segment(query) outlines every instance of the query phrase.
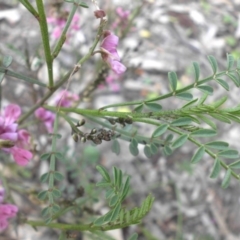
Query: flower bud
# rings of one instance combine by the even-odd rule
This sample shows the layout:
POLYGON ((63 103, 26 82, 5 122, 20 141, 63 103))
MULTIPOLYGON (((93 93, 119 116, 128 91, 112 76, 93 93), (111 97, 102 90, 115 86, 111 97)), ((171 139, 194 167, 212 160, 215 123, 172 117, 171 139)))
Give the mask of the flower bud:
POLYGON ((99 9, 99 10, 94 11, 94 14, 96 18, 102 18, 106 16, 106 14, 104 10, 99 9))

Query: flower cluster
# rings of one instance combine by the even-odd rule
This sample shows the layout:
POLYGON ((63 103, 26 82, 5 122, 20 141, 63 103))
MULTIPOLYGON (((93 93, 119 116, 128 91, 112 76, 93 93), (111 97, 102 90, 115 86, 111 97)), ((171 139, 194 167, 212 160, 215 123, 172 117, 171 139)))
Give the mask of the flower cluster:
MULTIPOLYGON (((65 15, 67 14, 64 14, 64 16, 56 16, 48 17, 47 20, 47 24, 48 22, 50 26, 51 24, 52 29, 51 31, 51 35, 53 39, 57 39, 60 37, 63 30, 65 26, 67 19, 65 15)), ((69 30, 68 37, 75 31, 79 30, 80 28, 79 22, 80 18, 78 14, 75 14, 72 20, 69 30)))
POLYGON ((130 11, 128 10, 124 10, 120 7, 116 8, 117 19, 116 20, 112 25, 113 30, 114 29, 118 28, 122 31, 127 27, 129 19, 130 13, 130 11))
POLYGON ((106 62, 113 71, 118 75, 120 75, 126 71, 126 67, 121 63, 120 62, 120 58, 118 54, 117 49, 119 38, 115 35, 109 31, 105 31, 103 34, 103 41, 102 41, 100 46, 102 59, 106 62))
MULTIPOLYGON (((52 112, 45 109, 41 107, 42 108, 38 108, 35 112, 35 117, 43 122, 48 132, 49 133, 53 132, 53 125, 55 118, 55 114, 52 112)), ((64 90, 62 90, 58 95, 55 100, 55 104, 56 106, 65 107, 69 107, 71 106, 73 102, 75 102, 79 100, 79 96, 68 91, 64 90)))
POLYGON ((0 184, 0 232, 1 232, 7 228, 9 223, 8 224, 9 219, 15 217, 18 211, 18 207, 15 205, 6 203, 6 204, 3 203, 5 190, 4 189, 0 184))
POLYGON ((11 146, 3 146, 1 149, 4 151, 12 154, 14 159, 17 164, 21 166, 25 166, 30 160, 32 158, 32 154, 28 149, 30 141, 30 135, 26 130, 22 129, 18 130, 18 125, 16 122, 20 116, 21 114, 21 110, 19 106, 14 104, 10 104, 5 108, 3 112, 0 116, 0 139, 3 140, 10 140, 12 144, 11 146))

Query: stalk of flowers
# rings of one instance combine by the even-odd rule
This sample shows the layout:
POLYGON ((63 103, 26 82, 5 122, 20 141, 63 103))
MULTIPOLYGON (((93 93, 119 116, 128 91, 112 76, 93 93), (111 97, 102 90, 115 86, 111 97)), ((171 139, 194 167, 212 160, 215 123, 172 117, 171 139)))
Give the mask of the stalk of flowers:
POLYGON ((3 140, 7 140, 11 141, 12 145, 6 146, 3 145, 1 149, 5 152, 12 154, 13 157, 16 163, 21 166, 25 166, 30 160, 32 158, 32 154, 28 149, 30 145, 30 135, 27 130, 22 129, 18 129, 18 125, 16 122, 20 116, 21 114, 21 110, 19 106, 14 104, 9 104, 4 110, 0 116, 0 139, 3 140))
MULTIPOLYGON (((55 114, 52 112, 40 107, 35 112, 35 117, 44 123, 48 133, 52 133, 53 131, 53 125, 55 118, 55 114)), ((71 107, 73 103, 79 100, 79 96, 66 90, 62 90, 57 96, 54 101, 56 106, 65 107, 71 107)))
POLYGON ((119 38, 115 35, 109 31, 104 31, 103 35, 103 39, 100 46, 100 50, 102 58, 114 72, 118 75, 120 75, 126 71, 126 67, 121 63, 120 62, 120 58, 118 54, 117 49, 119 38))
POLYGON ((15 205, 7 203, 3 203, 4 201, 5 190, 4 189, 0 183, 0 232, 4 231, 7 228, 9 224, 9 220, 14 217, 15 217, 18 211, 18 207, 15 205))

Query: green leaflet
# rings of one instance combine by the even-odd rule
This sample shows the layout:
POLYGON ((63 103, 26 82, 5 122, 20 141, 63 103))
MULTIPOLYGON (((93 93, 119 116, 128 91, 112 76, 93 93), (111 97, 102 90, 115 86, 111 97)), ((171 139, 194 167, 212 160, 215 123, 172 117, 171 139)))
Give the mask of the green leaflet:
POLYGON ((218 133, 214 130, 210 129, 199 129, 201 130, 197 130, 191 133, 191 136, 196 137, 211 137, 216 135, 218 133))
POLYGON ((157 112, 161 110, 162 108, 162 106, 161 105, 156 103, 153 103, 149 102, 151 103, 146 102, 145 105, 147 108, 154 112, 157 112))
POLYGON ((182 135, 177 138, 172 144, 172 148, 175 149, 181 147, 183 145, 184 145, 188 138, 188 135, 184 134, 186 135, 182 135))
POLYGON ((168 74, 168 78, 171 88, 172 91, 175 92, 177 88, 177 76, 175 72, 169 72, 168 74))
POLYGON ((193 66, 194 72, 195 82, 198 82, 200 74, 200 68, 198 63, 197 62, 193 62, 193 66))
POLYGON ((225 189, 226 188, 229 186, 231 178, 231 169, 229 168, 226 172, 224 178, 222 182, 221 187, 225 189))
POLYGON ((176 97, 183 100, 190 101, 192 100, 193 96, 191 93, 185 92, 183 93, 179 93, 175 95, 176 97))
POLYGON ((227 142, 219 141, 211 141, 213 142, 209 142, 204 145, 207 146, 207 147, 219 150, 224 150, 228 149, 229 145, 227 142))
POLYGON ((232 169, 240 169, 240 160, 237 161, 232 163, 228 166, 232 169))
POLYGON ((232 159, 234 158, 238 158, 239 156, 238 151, 237 151, 233 149, 227 149, 229 150, 225 150, 218 153, 218 156, 232 159))
POLYGON ((231 54, 227 54, 227 69, 228 71, 231 70, 232 66, 233 68, 234 62, 235 61, 233 56, 231 54))
POLYGON ((14 59, 10 56, 4 56, 2 64, 4 67, 8 68, 11 64, 13 60, 14 59))
POLYGON ((198 163, 202 158, 205 152, 205 150, 204 146, 203 146, 199 148, 193 156, 191 160, 191 163, 198 163))
POLYGON ((113 152, 117 155, 121 154, 120 153, 120 145, 117 139, 115 139, 113 140, 112 149, 111 147, 112 152, 113 152))
POLYGON ((177 126, 181 126, 190 125, 192 121, 191 118, 187 117, 182 117, 178 119, 171 122, 171 125, 176 127, 177 126))
POLYGON ((211 86, 205 85, 201 85, 196 88, 209 95, 211 95, 213 92, 213 88, 211 86))
POLYGON ((169 126, 168 124, 164 124, 160 126, 153 132, 152 137, 153 138, 161 136, 162 134, 166 132, 169 126))
POLYGON ((223 80, 218 78, 219 79, 215 79, 215 81, 219 84, 225 89, 228 91, 229 91, 229 86, 227 82, 223 80))
POLYGON ((210 175, 210 178, 214 178, 218 177, 218 176, 220 172, 221 166, 220 167, 220 162, 218 158, 216 158, 214 162, 213 168, 210 175))
POLYGON ((214 74, 216 74, 218 67, 216 59, 211 55, 207 57, 209 58, 208 59, 210 63, 214 74))

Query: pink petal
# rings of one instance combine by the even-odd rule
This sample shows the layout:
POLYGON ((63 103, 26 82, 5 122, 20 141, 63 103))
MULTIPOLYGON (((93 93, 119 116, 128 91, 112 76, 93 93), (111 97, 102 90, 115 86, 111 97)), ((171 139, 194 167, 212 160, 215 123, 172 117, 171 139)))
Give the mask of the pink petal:
POLYGON ((0 217, 0 232, 1 232, 7 228, 8 227, 8 223, 7 219, 1 216, 0 217))
POLYGON ((111 67, 112 70, 118 75, 120 75, 126 71, 126 67, 121 63, 118 61, 112 60, 110 61, 109 62, 109 63, 111 67))
POLYGON ((15 132, 16 133, 12 132, 5 132, 7 133, 3 133, 0 135, 0 139, 4 139, 13 141, 14 142, 18 140, 18 134, 15 132))
POLYGON ((5 109, 4 113, 5 119, 5 124, 9 125, 10 124, 14 122, 18 119, 21 114, 21 110, 19 106, 14 104, 12 104, 8 105, 5 109))
POLYGON ((14 148, 11 148, 11 152, 15 161, 18 165, 23 166, 27 165, 30 160, 32 157, 33 156, 31 152, 27 150, 20 148, 16 147, 12 147, 14 148))
POLYGON ((23 129, 19 130, 18 130, 17 134, 18 132, 18 140, 23 141, 27 144, 29 142, 30 136, 29 132, 27 130, 23 129))
POLYGON ((14 123, 7 125, 4 130, 6 132, 16 132, 17 130, 18 124, 17 123, 14 123))
POLYGON ((12 204, 1 204, 0 207, 0 216, 2 216, 7 219, 7 218, 11 218, 16 216, 16 214, 18 211, 18 207, 12 204))

